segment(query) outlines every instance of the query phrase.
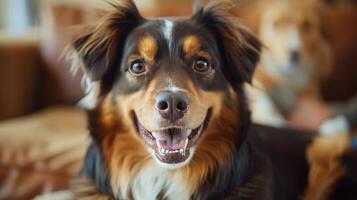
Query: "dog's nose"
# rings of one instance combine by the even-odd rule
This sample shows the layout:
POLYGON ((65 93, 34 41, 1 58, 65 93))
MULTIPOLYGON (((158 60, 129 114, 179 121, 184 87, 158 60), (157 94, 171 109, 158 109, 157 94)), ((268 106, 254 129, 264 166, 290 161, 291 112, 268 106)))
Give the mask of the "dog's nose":
POLYGON ((156 108, 163 118, 168 119, 172 121, 175 121, 183 117, 184 115, 188 110, 189 106, 189 102, 188 98, 185 94, 165 91, 166 92, 160 92, 158 96, 156 98, 156 108))
POLYGON ((300 54, 298 50, 293 50, 291 51, 290 52, 290 58, 291 62, 296 63, 298 63, 300 59, 300 54))

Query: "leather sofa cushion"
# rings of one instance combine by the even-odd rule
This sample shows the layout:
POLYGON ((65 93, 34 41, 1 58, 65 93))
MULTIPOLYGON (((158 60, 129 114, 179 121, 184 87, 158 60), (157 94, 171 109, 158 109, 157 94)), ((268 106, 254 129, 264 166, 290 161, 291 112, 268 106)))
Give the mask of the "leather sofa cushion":
POLYGON ((39 194, 65 189, 69 187, 70 178, 79 171, 85 151, 89 142, 88 134, 86 130, 85 117, 84 113, 75 109, 66 107, 58 107, 45 110, 27 117, 21 118, 0 123, 0 199, 30 199, 39 194))

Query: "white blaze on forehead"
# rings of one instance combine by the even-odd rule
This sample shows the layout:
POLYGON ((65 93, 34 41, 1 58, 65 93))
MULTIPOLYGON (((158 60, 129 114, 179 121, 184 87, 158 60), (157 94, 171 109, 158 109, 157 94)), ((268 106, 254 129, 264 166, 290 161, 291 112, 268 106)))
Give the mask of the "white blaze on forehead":
POLYGON ((172 38, 172 33, 174 24, 172 20, 164 20, 163 31, 164 36, 168 43, 169 48, 171 48, 172 38))

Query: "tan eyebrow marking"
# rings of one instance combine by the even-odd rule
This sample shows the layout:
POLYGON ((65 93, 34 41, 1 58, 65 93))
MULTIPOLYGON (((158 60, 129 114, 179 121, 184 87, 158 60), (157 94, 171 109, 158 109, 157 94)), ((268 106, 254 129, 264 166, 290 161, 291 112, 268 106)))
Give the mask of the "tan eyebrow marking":
POLYGON ((192 58, 198 57, 202 57, 206 58, 209 62, 212 62, 212 58, 210 54, 202 49, 202 44, 200 40, 197 36, 190 35, 185 38, 183 45, 183 51, 184 57, 186 60, 190 60, 192 58))
POLYGON ((156 40, 151 36, 144 36, 140 41, 138 46, 138 50, 141 56, 148 62, 154 62, 155 56, 157 52, 158 48, 158 46, 156 40))
POLYGON ((199 52, 201 47, 201 43, 198 37, 196 36, 190 35, 185 38, 183 45, 183 51, 184 55, 186 58, 191 57, 199 52))

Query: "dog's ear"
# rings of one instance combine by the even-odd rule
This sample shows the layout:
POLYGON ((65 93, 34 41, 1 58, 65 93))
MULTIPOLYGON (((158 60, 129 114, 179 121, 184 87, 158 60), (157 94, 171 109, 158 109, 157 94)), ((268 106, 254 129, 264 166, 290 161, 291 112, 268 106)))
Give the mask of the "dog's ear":
POLYGON ((236 88, 244 82, 251 83, 253 74, 260 55, 261 45, 258 39, 242 26, 234 15, 229 12, 235 5, 230 1, 211 1, 206 7, 196 12, 193 18, 210 30, 216 38, 219 46, 224 63, 221 64, 221 68, 225 76, 232 86, 236 88))
POLYGON ((108 72, 111 67, 117 63, 120 58, 125 39, 129 32, 144 20, 142 16, 140 15, 136 6, 132 0, 126 0, 117 5, 112 4, 113 10, 109 11, 94 25, 90 25, 79 28, 79 32, 72 42, 70 49, 71 49, 70 54, 74 54, 77 56, 70 56, 71 61, 74 68, 83 67, 87 77, 92 81, 98 81, 108 72))

